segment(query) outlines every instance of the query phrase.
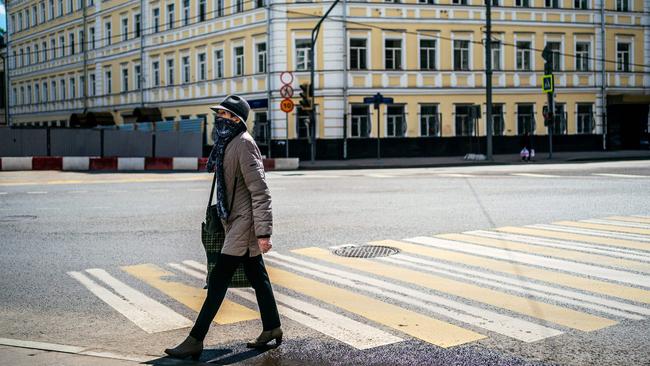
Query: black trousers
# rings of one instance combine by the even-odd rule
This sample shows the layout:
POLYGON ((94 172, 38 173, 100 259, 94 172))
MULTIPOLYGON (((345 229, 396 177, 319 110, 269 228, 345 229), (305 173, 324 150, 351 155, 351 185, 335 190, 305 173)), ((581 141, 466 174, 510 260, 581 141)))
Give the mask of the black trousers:
POLYGON ((261 255, 250 258, 248 252, 243 256, 233 256, 220 254, 215 267, 210 274, 209 285, 206 298, 194 326, 189 335, 201 341, 205 338, 210 325, 217 313, 223 301, 234 273, 239 264, 243 263, 245 272, 255 292, 261 315, 264 331, 280 327, 280 320, 270 281, 261 255))

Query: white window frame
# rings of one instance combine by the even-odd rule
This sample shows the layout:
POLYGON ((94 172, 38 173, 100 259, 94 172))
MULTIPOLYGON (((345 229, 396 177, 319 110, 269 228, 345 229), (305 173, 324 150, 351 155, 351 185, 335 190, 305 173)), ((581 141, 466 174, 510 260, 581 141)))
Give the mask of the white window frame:
POLYGON ((175 85, 175 66, 174 57, 166 57, 165 62, 166 79, 165 81, 167 86, 175 85), (171 60, 171 64, 170 66, 170 62, 171 60))
POLYGON ((158 87, 161 85, 160 70, 160 61, 161 60, 157 59, 156 60, 152 60, 152 86, 154 87, 158 87))
POLYGON ((121 67, 120 77, 121 81, 121 92, 124 93, 129 91, 129 69, 128 64, 122 64, 121 67))
POLYGON ((368 70, 370 65, 370 61, 368 57, 369 51, 370 46, 368 41, 370 38, 366 35, 349 34, 348 37, 348 43, 347 43, 349 55, 352 55, 353 51, 357 53, 357 58, 360 59, 359 57, 362 49, 364 53, 365 63, 365 68, 353 68, 351 63, 353 58, 350 56, 348 58, 348 69, 353 70, 368 70), (352 40, 361 40, 365 41, 365 45, 363 48, 359 47, 356 47, 353 49, 351 44, 352 40))
POLYGON ((187 84, 191 83, 191 62, 189 54, 185 54, 181 55, 181 83, 183 84, 187 84))
POLYGON ((121 41, 127 41, 129 38, 129 20, 128 16, 123 16, 120 21, 120 23, 121 41))
POLYGON ((213 51, 214 63, 214 79, 222 79, 225 77, 224 72, 225 72, 224 61, 225 56, 224 55, 224 48, 218 48, 213 51))
MULTIPOLYGON (((383 66, 386 71, 399 71, 404 70, 405 66, 405 55, 406 43, 404 37, 390 36, 384 35, 382 42, 382 50, 383 66), (393 67, 389 69, 387 66, 387 62, 386 51, 387 51, 386 42, 390 40, 400 41, 399 54, 400 52, 400 65, 396 68, 394 64, 393 67)), ((395 51, 393 51, 393 61, 395 64, 395 51)))
POLYGON ((142 85, 142 68, 140 63, 134 63, 133 68, 133 74, 134 80, 133 84, 134 86, 134 90, 140 90, 142 85))
MULTIPOLYGON (((422 71, 435 71, 439 69, 438 64, 439 66, 438 58, 439 60, 439 43, 437 37, 423 36, 419 35, 417 40, 418 44, 418 52, 417 56, 418 62, 418 69, 422 71), (421 41, 434 41, 434 45, 433 50, 434 54, 433 61, 433 69, 427 68, 425 69, 421 63, 421 58, 422 50, 421 41)), ((428 62, 430 54, 427 51, 427 58, 428 62)), ((426 47, 430 50, 431 48, 426 47)))
POLYGON ((196 69, 197 81, 205 81, 207 78, 207 53, 205 50, 201 50, 197 53, 196 64, 196 69), (203 60, 201 60, 201 56, 203 56, 203 60))
POLYGON ((111 19, 106 20, 105 18, 104 23, 104 37, 105 41, 104 45, 109 47, 112 43, 112 24, 111 19))
POLYGON ((451 52, 451 67, 454 72, 469 72, 473 70, 473 49, 472 45, 473 39, 473 35, 458 35, 452 33, 452 37, 451 44, 452 47, 451 52), (468 68, 465 70, 460 69, 458 70, 455 69, 455 41, 468 41, 468 57, 467 64, 468 68))
POLYGON ((256 73, 265 73, 267 68, 268 52, 268 45, 265 39, 262 41, 257 41, 255 44, 255 50, 256 54, 255 61, 255 67, 256 73), (264 50, 262 51, 259 50, 260 45, 264 45, 264 50))
POLYGON ((157 34, 160 30, 160 9, 161 8, 157 7, 152 9, 152 21, 154 34, 157 34))
POLYGON ((594 70, 593 59, 592 60, 593 47, 591 47, 593 39, 589 39, 579 38, 576 36, 574 36, 574 55, 577 55, 574 59, 574 70, 577 72, 590 72, 594 70), (578 70, 578 56, 577 58, 578 53, 577 48, 579 43, 587 44, 588 50, 586 58, 587 66, 587 70, 578 70))
POLYGON ((240 77, 245 75, 245 47, 243 41, 241 41, 232 45, 232 77, 240 77), (242 68, 240 73, 237 72, 238 65, 238 58, 241 57, 241 64, 242 68), (237 55, 235 51, 239 48, 243 49, 241 55, 237 55))
POLYGON ((310 70, 310 61, 311 63, 310 54, 310 47, 302 47, 298 48, 298 42, 303 42, 307 41, 309 45, 311 42, 311 40, 307 38, 294 38, 294 69, 297 71, 305 71, 310 70), (304 62, 300 61, 304 57, 304 62), (304 65, 301 67, 300 65, 304 65))

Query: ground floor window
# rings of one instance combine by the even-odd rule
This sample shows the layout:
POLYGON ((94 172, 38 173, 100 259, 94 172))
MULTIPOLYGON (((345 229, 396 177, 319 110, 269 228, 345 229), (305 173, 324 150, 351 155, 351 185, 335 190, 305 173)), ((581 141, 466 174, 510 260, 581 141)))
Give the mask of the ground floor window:
POLYGON ((567 134, 567 124, 566 107, 564 103, 556 103, 555 107, 554 122, 553 120, 552 133, 555 135, 563 135, 567 134))
POLYGON ((492 109, 492 121, 493 127, 492 125, 493 136, 500 136, 504 135, 505 126, 504 119, 504 113, 503 104, 493 104, 492 109))
POLYGON ((594 130, 593 104, 589 103, 578 103, 577 106, 577 133, 582 134, 592 134, 594 130))
POLYGON ((254 137, 256 141, 260 144, 264 145, 268 144, 270 135, 270 130, 266 111, 261 111, 259 112, 255 112, 254 117, 254 137))
POLYGON ((369 105, 351 105, 351 131, 350 136, 353 137, 366 138, 370 136, 371 129, 371 125, 369 109, 369 105))
POLYGON ((517 120, 518 134, 523 135, 526 133, 533 134, 535 129, 534 104, 517 104, 517 120))
POLYGON ((440 115, 438 112, 438 105, 422 104, 424 105, 420 105, 420 132, 421 136, 441 136, 441 120, 440 115))
POLYGON ((310 111, 305 111, 301 108, 298 108, 296 115, 296 130, 297 138, 308 138, 309 136, 310 111))
POLYGON ((404 105, 387 105, 387 131, 386 135, 390 137, 404 137, 406 132, 406 127, 404 111, 404 105))
POLYGON ((472 136, 474 133, 474 122, 470 116, 470 111, 473 105, 455 105, 455 126, 456 136, 472 136))

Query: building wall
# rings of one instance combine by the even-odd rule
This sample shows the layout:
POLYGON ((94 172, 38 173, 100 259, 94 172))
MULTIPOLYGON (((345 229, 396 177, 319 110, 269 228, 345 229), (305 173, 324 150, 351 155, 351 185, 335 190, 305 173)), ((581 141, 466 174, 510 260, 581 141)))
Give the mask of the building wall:
MULTIPOLYGON (((267 101, 273 139, 299 138, 298 109, 286 116, 279 108, 280 72, 293 71, 294 101, 297 105, 299 85, 309 81, 309 72, 299 60, 297 45, 310 37, 312 27, 332 2, 272 2, 270 7, 259 7, 259 1, 241 0, 223 0, 223 14, 219 13, 218 0, 206 0, 203 13, 200 0, 189 0, 189 16, 185 16, 184 1, 88 0, 24 0, 8 2, 11 119, 14 124, 66 121, 72 113, 88 110, 112 111, 118 124, 128 121, 134 108, 143 105, 160 107, 164 118, 212 116, 209 107, 229 93, 239 93, 250 99, 267 101), (236 47, 243 47, 243 69, 236 75, 236 47), (222 52, 223 73, 217 71, 217 52, 222 52), (265 44, 265 58, 259 63, 258 44, 265 44), (174 24, 170 28, 169 5, 173 5, 174 24), (185 79, 184 60, 188 60, 189 71, 185 79), (169 65, 173 65, 173 81, 169 76, 169 65), (50 3, 55 6, 50 20, 50 3)), ((352 107, 378 92, 393 98, 395 105, 403 106, 406 137, 420 138, 422 105, 434 105, 440 117, 439 137, 459 136, 457 111, 465 105, 481 105, 478 134, 485 134, 485 52, 482 43, 485 15, 483 1, 437 0, 435 4, 424 4, 414 0, 400 2, 341 2, 323 24, 315 50, 317 138, 326 139, 350 137, 353 130, 352 107), (352 69, 350 43, 352 39, 366 40, 366 67, 352 69), (434 68, 428 71, 422 66, 420 41, 435 40, 434 68), (392 71, 386 59, 387 40, 401 41, 400 67, 392 71), (468 41, 468 69, 458 70, 456 41, 468 41)), ((518 105, 533 103, 534 134, 546 134, 541 111, 547 96, 540 91, 544 64, 540 53, 548 41, 560 43, 560 65, 555 73, 556 102, 565 106, 567 134, 604 133, 604 94, 649 94, 650 76, 641 66, 650 60, 649 47, 650 4, 647 0, 628 0, 628 10, 616 11, 616 0, 605 0, 605 33, 601 32, 601 0, 586 0, 587 9, 575 9, 577 1, 557 0, 558 8, 548 7, 554 0, 523 0, 500 0, 492 12, 494 40, 500 41, 498 64, 493 76, 494 103, 503 105, 503 135, 522 134, 518 121, 518 105), (593 130, 579 131, 578 107, 592 104, 593 130), (620 70, 616 62, 620 43, 628 44, 629 70, 620 70), (586 70, 577 70, 576 53, 587 44, 586 70), (518 64, 518 55, 527 54, 528 68, 518 64), (522 51, 515 46, 520 42, 529 42, 530 50, 522 51)), ((380 107, 380 135, 386 138, 389 127, 386 104, 380 107)), ((370 106, 367 117, 373 126, 367 137, 377 136, 375 109, 370 106)))

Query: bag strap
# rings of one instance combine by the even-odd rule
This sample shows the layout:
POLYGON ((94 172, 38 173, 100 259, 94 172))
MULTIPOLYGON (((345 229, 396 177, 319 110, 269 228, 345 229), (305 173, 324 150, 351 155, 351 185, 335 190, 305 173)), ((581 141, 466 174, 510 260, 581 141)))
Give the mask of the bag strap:
POLYGON ((208 203, 207 207, 211 207, 210 206, 212 202, 215 186, 216 180, 217 174, 216 176, 216 171, 215 171, 212 183, 212 185, 211 189, 208 203))

